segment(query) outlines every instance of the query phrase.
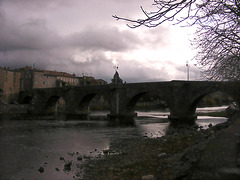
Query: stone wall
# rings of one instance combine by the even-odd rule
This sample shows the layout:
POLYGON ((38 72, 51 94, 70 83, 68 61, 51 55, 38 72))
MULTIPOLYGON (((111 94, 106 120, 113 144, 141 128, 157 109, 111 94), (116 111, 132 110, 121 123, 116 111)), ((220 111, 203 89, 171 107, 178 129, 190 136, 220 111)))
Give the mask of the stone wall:
POLYGON ((56 87, 56 76, 48 76, 44 75, 44 72, 40 72, 36 71, 32 74, 34 74, 33 79, 33 88, 45 88, 56 87))
POLYGON ((2 96, 0 98, 1 101, 10 102, 16 100, 15 97, 20 90, 21 83, 20 80, 21 74, 19 72, 15 72, 10 70, 6 68, 0 68, 0 88, 2 91, 2 96))
POLYGON ((14 113, 27 113, 29 108, 29 105, 25 104, 1 104, 0 107, 0 114, 3 113, 11 113, 9 114, 14 113))

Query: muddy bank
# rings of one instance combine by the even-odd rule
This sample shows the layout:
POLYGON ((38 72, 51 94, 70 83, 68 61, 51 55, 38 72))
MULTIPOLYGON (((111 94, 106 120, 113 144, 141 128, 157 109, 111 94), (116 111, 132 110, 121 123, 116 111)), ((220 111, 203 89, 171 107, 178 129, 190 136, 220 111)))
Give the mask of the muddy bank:
MULTIPOLYGON (((225 129, 229 127, 236 117, 227 122, 213 127, 210 124, 209 129, 205 130, 201 129, 201 127, 188 127, 177 129, 169 128, 166 136, 159 138, 146 138, 148 137, 137 138, 119 142, 115 142, 110 145, 110 149, 103 151, 104 155, 100 155, 94 158, 89 159, 83 164, 81 163, 77 164, 78 169, 76 173, 75 179, 200 179, 201 175, 192 174, 197 167, 199 161, 208 144, 212 140, 225 129)), ((217 179, 214 175, 212 179, 217 179)))

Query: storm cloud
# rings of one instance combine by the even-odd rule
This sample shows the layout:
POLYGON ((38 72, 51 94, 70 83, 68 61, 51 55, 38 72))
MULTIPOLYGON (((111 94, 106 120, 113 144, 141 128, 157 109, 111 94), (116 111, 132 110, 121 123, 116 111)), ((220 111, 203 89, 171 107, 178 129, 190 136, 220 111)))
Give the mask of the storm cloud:
POLYGON ((0 66, 3 67, 17 68, 34 65, 38 68, 43 68, 51 70, 63 71, 80 75, 85 74, 104 79, 109 82, 114 73, 113 62, 118 62, 120 75, 126 82, 155 81, 177 79, 185 79, 185 68, 183 64, 179 63, 180 59, 174 59, 172 47, 173 40, 171 40, 171 25, 167 24, 163 26, 153 29, 142 28, 134 29, 127 28, 124 22, 119 22, 112 18, 112 14, 125 15, 128 17, 138 17, 142 15, 139 6, 144 4, 147 8, 151 8, 148 0, 141 1, 141 5, 138 0, 129 1, 104 0, 100 3, 95 0, 84 1, 82 0, 55 0, 51 1, 45 0, 0 0, 0 66))
POLYGON ((83 50, 90 50, 95 51, 93 50, 100 51, 98 50, 111 51, 116 51, 116 52, 129 50, 134 48, 139 45, 143 43, 141 41, 137 36, 137 35, 131 32, 124 30, 126 31, 121 31, 115 27, 98 27, 96 30, 96 27, 87 27, 81 32, 75 33, 70 36, 68 40, 69 40, 69 44, 74 46, 83 50))

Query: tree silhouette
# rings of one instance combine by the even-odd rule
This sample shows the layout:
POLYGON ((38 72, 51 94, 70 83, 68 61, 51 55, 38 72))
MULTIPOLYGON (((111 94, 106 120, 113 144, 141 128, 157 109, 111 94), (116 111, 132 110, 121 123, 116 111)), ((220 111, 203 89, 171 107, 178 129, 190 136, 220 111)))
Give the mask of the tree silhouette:
POLYGON ((136 20, 120 17, 115 15, 114 18, 118 20, 123 20, 127 21, 130 28, 136 28, 140 26, 153 27, 158 26, 167 21, 173 21, 173 24, 182 24, 185 26, 197 26, 197 29, 195 33, 195 37, 192 41, 193 47, 197 49, 198 53, 195 57, 197 61, 197 66, 202 69, 208 79, 217 80, 240 80, 240 34, 239 30, 240 24, 240 0, 154 0, 153 5, 156 9, 155 11, 147 12, 142 6, 141 9, 145 16, 145 18, 136 20))

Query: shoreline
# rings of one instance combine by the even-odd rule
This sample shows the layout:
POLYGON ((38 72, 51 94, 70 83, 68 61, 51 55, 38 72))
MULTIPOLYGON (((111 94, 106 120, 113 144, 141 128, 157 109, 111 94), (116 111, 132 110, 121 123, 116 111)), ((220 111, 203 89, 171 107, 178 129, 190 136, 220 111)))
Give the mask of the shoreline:
MULTIPOLYGON (((152 180, 157 179, 191 179, 195 175, 191 173, 196 170, 197 165, 202 154, 206 149, 210 141, 214 140, 217 136, 231 125, 235 119, 240 117, 239 113, 235 118, 230 118, 227 122, 213 126, 210 125, 208 129, 204 130, 196 126, 177 129, 169 128, 166 135, 158 138, 152 138, 144 137, 113 143, 107 151, 103 152, 105 154, 94 158, 90 158, 83 164, 77 164, 78 169, 75 173, 75 179, 150 179, 152 180)), ((199 179, 195 177, 194 179, 199 179)))
MULTIPOLYGON (((63 159, 60 157, 61 164, 64 165, 64 169, 58 174, 65 173, 77 180, 82 179, 185 179, 191 177, 191 172, 195 167, 201 157, 200 155, 206 148, 207 144, 217 136, 222 131, 228 128, 233 122, 230 120, 224 123, 214 126, 210 125, 208 130, 203 130, 203 126, 184 127, 186 128, 177 129, 169 128, 165 136, 157 138, 148 137, 144 135, 133 139, 119 138, 121 139, 110 143, 110 148, 104 150, 96 149, 89 153, 95 154, 96 156, 90 156, 83 154, 69 152, 72 158, 63 159)), ((56 169, 57 173, 61 168, 57 165, 56 169)), ((38 171, 41 171, 40 167, 38 171)))

